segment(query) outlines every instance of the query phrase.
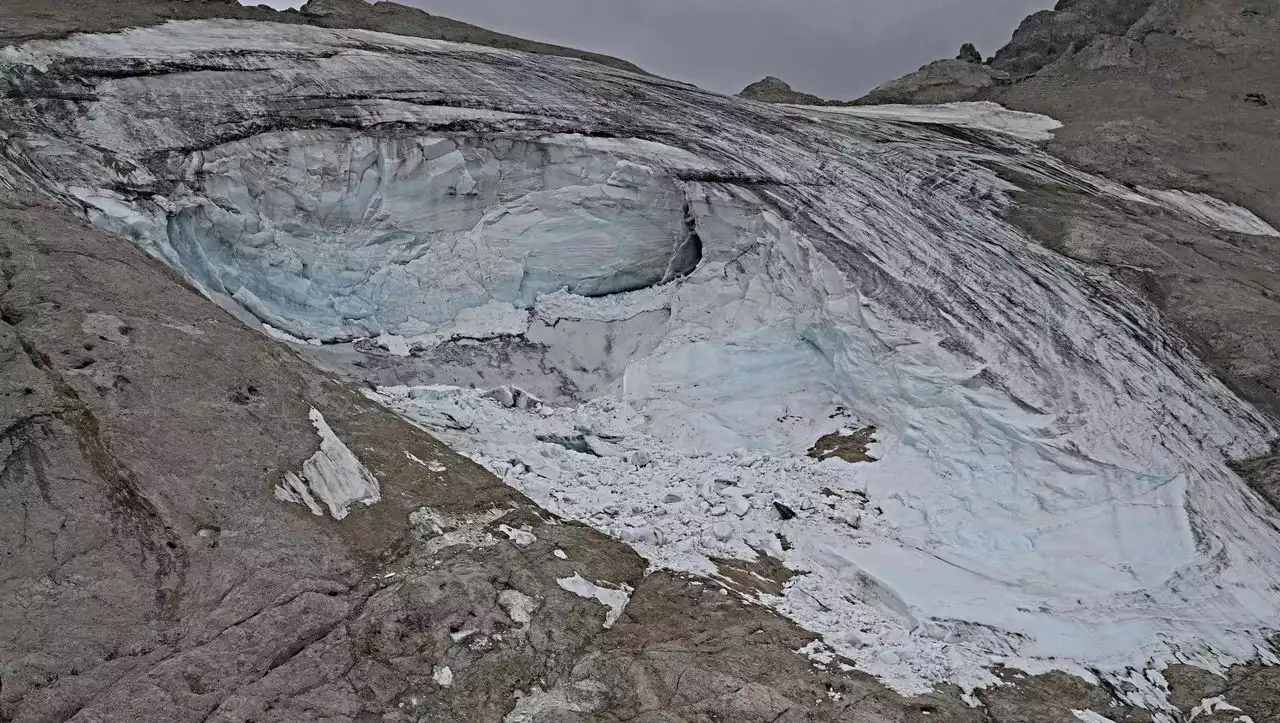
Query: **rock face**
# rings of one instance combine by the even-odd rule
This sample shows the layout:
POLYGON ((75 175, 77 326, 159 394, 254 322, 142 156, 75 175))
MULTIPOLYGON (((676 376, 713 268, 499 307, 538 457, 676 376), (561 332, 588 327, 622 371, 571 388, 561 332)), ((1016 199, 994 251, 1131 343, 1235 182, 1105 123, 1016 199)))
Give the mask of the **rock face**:
POLYGON ((982 55, 972 43, 964 43, 961 48, 956 59, 972 63, 982 63, 982 55))
POLYGON ((994 55, 991 61, 992 66, 1016 77, 1032 74, 1066 56, 1080 51, 1102 37, 1122 37, 1149 12, 1153 6, 1170 4, 1154 0, 1060 0, 1053 9, 1035 13, 1024 20, 1016 30, 1011 41, 994 55))
POLYGON ((787 83, 771 75, 761 80, 751 84, 738 94, 742 98, 763 102, 808 105, 822 104, 823 100, 817 96, 811 94, 794 91, 787 83))

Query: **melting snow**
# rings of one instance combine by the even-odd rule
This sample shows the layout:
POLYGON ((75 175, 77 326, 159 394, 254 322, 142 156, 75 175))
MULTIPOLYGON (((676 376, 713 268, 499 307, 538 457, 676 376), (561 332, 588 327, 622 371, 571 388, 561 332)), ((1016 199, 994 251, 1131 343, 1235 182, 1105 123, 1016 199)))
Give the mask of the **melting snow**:
POLYGON ((527 531, 515 529, 505 525, 500 525, 499 530, 509 538, 513 543, 519 547, 527 547, 533 544, 537 540, 536 536, 527 531))
POLYGON ((522 626, 526 626, 531 622, 533 612, 536 608, 536 604, 533 599, 519 591, 508 589, 501 592, 498 599, 500 604, 507 613, 512 621, 522 626))
POLYGON ((927 105, 831 106, 800 106, 808 110, 868 118, 876 118, 921 123, 937 123, 998 132, 1033 141, 1043 141, 1052 139, 1054 130, 1062 127, 1062 123, 1048 116, 1010 110, 991 102, 959 102, 950 104, 927 105))
POLYGON ((1193 721, 1201 715, 1210 715, 1222 712, 1241 712, 1241 709, 1228 703, 1223 695, 1202 699, 1201 703, 1193 708, 1190 712, 1189 721, 1193 721))
POLYGON ((439 686, 447 688, 452 686, 454 679, 454 675, 450 667, 446 666, 438 666, 433 669, 433 681, 439 686))

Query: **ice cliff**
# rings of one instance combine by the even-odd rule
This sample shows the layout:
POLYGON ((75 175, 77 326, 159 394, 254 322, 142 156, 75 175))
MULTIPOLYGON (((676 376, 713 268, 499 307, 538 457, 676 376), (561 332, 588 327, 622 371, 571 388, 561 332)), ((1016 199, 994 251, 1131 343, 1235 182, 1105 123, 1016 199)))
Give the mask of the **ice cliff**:
POLYGON ((1188 201, 1116 186, 1066 167, 1033 145, 1052 123, 983 106, 916 114, 772 107, 578 61, 374 33, 204 20, 0 49, 0 185, 45 191, 166 261, 206 293, 281 337, 404 355, 451 351, 457 368, 452 385, 379 390, 379 399, 436 431, 550 507, 628 539, 658 565, 714 574, 715 560, 769 554, 801 574, 758 598, 825 636, 816 658, 833 651, 908 691, 945 679, 978 683, 992 658, 1027 667, 1095 671, 1121 682, 1129 670, 1179 659, 1212 666, 1266 654, 1280 604, 1280 541, 1276 514, 1226 466, 1227 459, 1263 452, 1277 430, 1218 381, 1146 302, 1102 271, 1052 253, 1001 219, 1014 179, 1186 210, 1202 223, 1263 224, 1211 199, 1188 201), (820 437, 875 426, 870 462, 817 461, 803 454, 820 437))

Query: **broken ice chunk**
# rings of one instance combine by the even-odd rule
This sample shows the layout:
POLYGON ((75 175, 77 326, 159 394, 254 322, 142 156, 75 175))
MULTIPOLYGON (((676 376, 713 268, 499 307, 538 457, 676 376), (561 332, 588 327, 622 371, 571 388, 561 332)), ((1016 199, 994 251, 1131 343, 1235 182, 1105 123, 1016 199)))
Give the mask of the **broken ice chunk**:
POLYGON ((316 515, 323 515, 322 505, 327 506, 331 516, 338 520, 344 519, 355 504, 372 505, 380 501, 380 486, 378 481, 331 429, 320 412, 313 408, 310 412, 310 417, 321 439, 319 451, 304 462, 301 474, 289 472, 275 491, 275 496, 283 501, 304 504, 316 515))
POLYGON ((578 573, 573 576, 557 580, 558 585, 565 590, 586 599, 593 599, 609 608, 604 624, 604 628, 611 628, 621 615, 630 598, 632 590, 629 586, 623 585, 616 589, 602 587, 583 578, 578 573))

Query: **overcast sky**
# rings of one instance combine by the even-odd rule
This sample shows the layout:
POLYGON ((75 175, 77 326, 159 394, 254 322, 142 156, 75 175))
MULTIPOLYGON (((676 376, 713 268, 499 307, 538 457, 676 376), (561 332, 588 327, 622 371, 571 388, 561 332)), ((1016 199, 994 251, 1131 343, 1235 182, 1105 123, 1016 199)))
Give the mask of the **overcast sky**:
POLYGON ((985 57, 1005 43, 1020 20, 1032 12, 1053 6, 1053 0, 398 0, 435 14, 462 20, 502 32, 621 57, 659 75, 689 81, 708 89, 732 93, 768 74, 781 77, 797 89, 833 98, 855 98, 878 84, 909 72, 934 59, 955 56, 962 42, 974 42, 985 57))

